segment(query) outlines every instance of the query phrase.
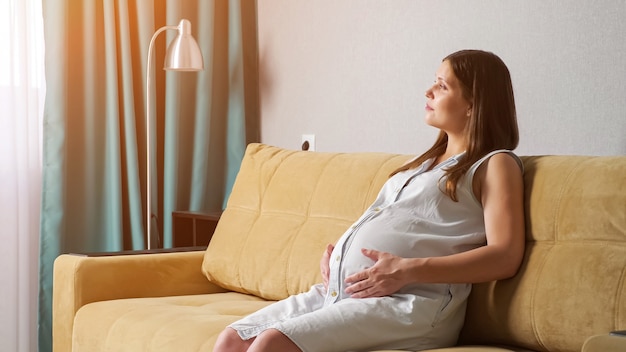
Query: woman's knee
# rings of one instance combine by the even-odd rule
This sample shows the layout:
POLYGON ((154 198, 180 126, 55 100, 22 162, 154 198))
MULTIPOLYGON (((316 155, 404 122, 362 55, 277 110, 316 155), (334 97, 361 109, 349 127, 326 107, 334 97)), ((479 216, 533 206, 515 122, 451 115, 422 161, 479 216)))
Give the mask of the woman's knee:
POLYGON ((213 351, 216 352, 242 352, 247 351, 254 339, 246 340, 241 339, 237 331, 231 328, 225 328, 219 335, 216 341, 213 351))
POLYGON ((301 352, 301 351, 294 342, 281 332, 275 329, 267 329, 258 336, 250 347, 249 351, 259 352, 260 351, 270 351, 293 352, 301 352))

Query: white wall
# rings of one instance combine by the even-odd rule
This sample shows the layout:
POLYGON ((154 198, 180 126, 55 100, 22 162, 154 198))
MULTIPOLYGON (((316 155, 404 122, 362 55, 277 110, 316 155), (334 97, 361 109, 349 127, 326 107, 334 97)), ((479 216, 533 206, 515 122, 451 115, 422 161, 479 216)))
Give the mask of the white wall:
POLYGON ((429 1, 405 0, 257 0, 262 142, 298 150, 302 133, 316 134, 317 151, 382 151, 402 153, 418 153, 431 145, 437 132, 423 122, 424 92, 434 78, 435 71, 444 56, 459 49, 474 48, 492 51, 503 59, 511 71, 516 97, 521 137, 518 154, 578 154, 603 155, 626 154, 626 0, 587 1, 580 0, 564 2, 551 0, 499 1, 495 0, 470 1, 454 0, 429 1))

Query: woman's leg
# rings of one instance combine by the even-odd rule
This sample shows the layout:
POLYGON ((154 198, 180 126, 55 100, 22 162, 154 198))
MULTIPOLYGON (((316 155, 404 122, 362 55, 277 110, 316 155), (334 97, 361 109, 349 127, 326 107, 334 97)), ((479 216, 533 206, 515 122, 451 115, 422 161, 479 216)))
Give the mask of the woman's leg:
POLYGON ((248 340, 242 340, 238 334, 236 330, 228 327, 222 331, 218 337, 213 350, 215 352, 243 352, 247 351, 251 344, 254 342, 255 338, 252 338, 248 340))
MULTIPOLYGON (((251 346, 260 336, 264 334, 268 327, 281 321, 309 313, 322 307, 324 299, 325 291, 323 284, 319 284, 313 286, 308 292, 295 295, 269 305, 233 323, 219 335, 214 348, 214 352, 233 352, 252 351, 251 346), (246 337, 251 337, 245 340, 240 337, 239 333, 246 337)), ((289 341, 282 341, 287 344, 293 344, 291 340, 274 328, 273 332, 268 332, 264 338, 267 341, 260 341, 258 348, 265 344, 269 344, 280 343, 283 338, 289 341)), ((283 351, 283 349, 275 349, 272 351, 283 351)), ((298 348, 292 351, 300 351, 298 348)), ((284 351, 289 351, 289 349, 284 349, 284 351)))
POLYGON ((281 332, 275 329, 267 329, 258 336, 251 345, 247 352, 271 352, 275 351, 288 352, 301 352, 300 348, 297 347, 297 345, 281 332))

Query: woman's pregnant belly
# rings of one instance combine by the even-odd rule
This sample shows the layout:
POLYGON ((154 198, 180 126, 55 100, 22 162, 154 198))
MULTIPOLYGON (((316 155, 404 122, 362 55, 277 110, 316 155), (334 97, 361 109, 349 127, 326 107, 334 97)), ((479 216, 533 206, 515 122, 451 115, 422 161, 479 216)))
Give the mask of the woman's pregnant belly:
POLYGON ((419 257, 422 251, 417 245, 419 241, 417 231, 416 220, 408 216, 399 216, 396 214, 392 217, 382 213, 366 222, 359 227, 351 234, 352 239, 346 242, 345 248, 343 248, 341 269, 342 279, 354 273, 361 271, 370 267, 374 264, 373 260, 367 257, 362 253, 362 249, 371 249, 389 253, 406 258, 413 257, 419 257))
POLYGON ((392 213, 383 211, 361 225, 351 234, 352 239, 346 242, 342 252, 341 279, 372 266, 375 262, 363 254, 361 249, 372 249, 393 254, 405 258, 415 258, 447 255, 475 248, 484 243, 484 234, 477 233, 463 234, 454 233, 456 230, 448 225, 442 225, 425 220, 408 211, 395 209, 392 213))

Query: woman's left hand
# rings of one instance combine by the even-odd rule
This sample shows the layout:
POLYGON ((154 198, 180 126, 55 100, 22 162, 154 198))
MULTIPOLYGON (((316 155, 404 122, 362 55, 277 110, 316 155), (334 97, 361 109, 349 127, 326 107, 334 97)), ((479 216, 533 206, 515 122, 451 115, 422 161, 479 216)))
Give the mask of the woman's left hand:
POLYGON ((409 282, 404 277, 402 266, 407 259, 385 252, 368 249, 362 249, 363 254, 375 262, 373 266, 360 272, 354 274, 347 277, 345 281, 348 286, 345 291, 348 294, 353 298, 358 298, 381 297, 390 295, 398 291, 409 282))

